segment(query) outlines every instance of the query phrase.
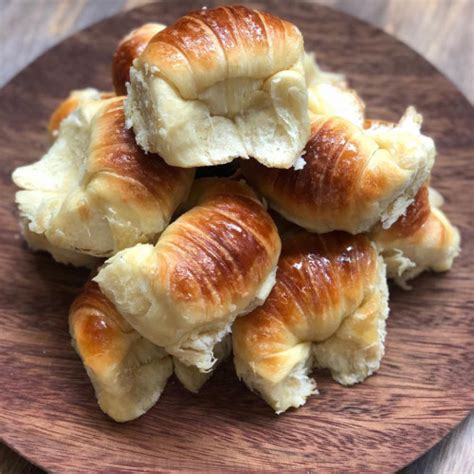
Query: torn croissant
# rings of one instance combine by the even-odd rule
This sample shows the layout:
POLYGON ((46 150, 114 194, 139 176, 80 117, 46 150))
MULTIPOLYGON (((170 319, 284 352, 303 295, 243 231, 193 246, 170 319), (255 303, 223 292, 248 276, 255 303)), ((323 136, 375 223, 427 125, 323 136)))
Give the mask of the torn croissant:
POLYGON ((212 369, 216 361, 213 347, 229 333, 234 319, 264 302, 274 283, 275 273, 281 245, 276 226, 253 191, 243 183, 226 179, 197 179, 188 204, 191 209, 183 214, 162 233, 156 245, 140 245, 124 250, 105 262, 95 279, 120 312, 136 330, 171 354, 184 365, 198 368, 201 373, 212 369))
POLYGON ((276 284, 264 304, 245 316, 236 319, 232 332, 234 360, 237 374, 252 389, 259 393, 270 406, 278 413, 304 404, 308 396, 315 392, 316 384, 309 374, 313 366, 328 368, 336 381, 345 385, 361 382, 379 368, 384 351, 385 323, 388 313, 388 295, 384 262, 378 255, 374 245, 363 235, 352 236, 341 232, 318 235, 300 231, 285 239, 276 277, 276 284))
POLYGON ((169 167, 160 157, 147 156, 136 144, 132 133, 125 126, 122 98, 87 101, 62 122, 59 135, 47 154, 38 162, 16 169, 12 176, 14 181, 21 189, 15 196, 26 231, 25 238, 37 236, 33 246, 49 251, 55 256, 63 250, 98 257, 106 257, 137 243, 154 241, 170 220, 174 211, 187 198, 195 171, 169 167))
POLYGON ((303 62, 303 38, 296 26, 277 17, 241 6, 233 7, 224 6, 190 13, 153 37, 143 53, 135 60, 130 72, 130 84, 126 106, 127 117, 135 132, 137 141, 144 150, 159 153, 169 165, 184 167, 206 166, 227 163, 238 157, 247 158, 252 157, 267 166, 282 168, 290 168, 302 151, 309 135, 308 101, 303 62))
POLYGON ((71 306, 69 317, 70 330, 74 347, 81 358, 94 387, 100 408, 115 421, 124 422, 137 418, 150 409, 158 400, 173 369, 172 359, 166 352, 138 334, 117 311, 113 304, 102 294, 96 283, 89 281, 71 306))
POLYGON ((460 235, 458 229, 451 224, 440 208, 443 202, 441 195, 434 190, 425 185, 420 190, 404 216, 388 229, 378 227, 371 232, 370 236, 376 243, 387 266, 387 275, 403 288, 409 288, 407 282, 426 270, 440 272, 449 270, 460 251, 460 235))
POLYGON ((324 233, 334 230, 342 230, 355 234, 369 230, 380 221, 384 228, 390 227, 405 211, 421 186, 428 178, 434 162, 435 150, 433 141, 420 133, 421 118, 413 109, 409 109, 398 125, 390 130, 362 130, 349 121, 339 117, 318 116, 312 123, 311 137, 301 158, 302 165, 290 170, 281 170, 266 168, 253 160, 241 161, 241 170, 247 179, 267 200, 269 205, 288 220, 312 232, 324 233))

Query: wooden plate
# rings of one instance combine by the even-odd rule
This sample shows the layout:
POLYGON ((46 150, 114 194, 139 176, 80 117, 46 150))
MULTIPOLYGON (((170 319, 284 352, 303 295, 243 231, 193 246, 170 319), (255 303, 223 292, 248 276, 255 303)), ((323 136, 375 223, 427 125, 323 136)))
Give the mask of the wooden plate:
POLYGON ((198 396, 188 393, 175 380, 170 382, 160 402, 143 418, 123 425, 112 422, 97 408, 93 391, 81 364, 70 345, 67 323, 68 306, 86 277, 86 272, 55 264, 47 255, 28 252, 20 236, 13 202, 15 189, 9 176, 15 167, 37 160, 47 149, 46 120, 57 103, 72 89, 91 85, 104 90, 111 89, 110 60, 117 40, 130 29, 146 21, 172 22, 176 17, 202 4, 189 1, 166 2, 147 6, 109 19, 64 41, 28 67, 0 92, 1 225, 0 248, 0 430, 3 441, 39 466, 55 471, 194 469, 198 470, 321 468, 385 471, 402 467, 427 450, 460 421, 474 405, 474 378, 472 372, 473 309, 471 272, 473 268, 472 192, 474 168, 474 111, 462 95, 425 60, 395 39, 350 17, 313 4, 270 1, 253 4, 294 21, 303 30, 307 49, 316 50, 323 65, 346 73, 368 104, 370 117, 397 119, 408 104, 416 104, 425 116, 425 131, 436 139, 439 154, 432 182, 447 198, 446 211, 463 233, 463 252, 450 273, 443 275, 424 275, 415 281, 415 290, 407 292, 392 288, 386 355, 379 373, 360 385, 346 389, 331 381, 327 374, 316 374, 321 395, 310 399, 304 408, 279 416, 235 379, 231 365, 221 368, 198 396))

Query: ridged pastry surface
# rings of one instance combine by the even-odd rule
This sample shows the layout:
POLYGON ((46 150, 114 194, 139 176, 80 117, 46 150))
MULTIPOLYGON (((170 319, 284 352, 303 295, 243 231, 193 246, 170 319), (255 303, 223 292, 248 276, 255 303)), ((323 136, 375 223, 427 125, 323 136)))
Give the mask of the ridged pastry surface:
POLYGON ((192 175, 192 171, 171 167, 158 157, 147 156, 136 144, 133 132, 126 127, 123 106, 123 97, 106 102, 102 109, 93 120, 87 165, 87 177, 84 181, 89 182, 102 175, 118 178, 117 187, 113 190, 124 196, 124 205, 131 202, 136 202, 143 206, 153 208, 159 203, 165 210, 173 207, 176 190, 183 186, 180 181, 192 175))
POLYGON ((252 288, 257 287, 276 263, 275 257, 279 254, 280 244, 275 225, 260 203, 248 188, 237 182, 215 180, 213 186, 211 179, 198 182, 199 189, 195 188, 194 193, 200 195, 196 206, 181 217, 164 232, 156 247, 156 253, 159 267, 163 269, 160 284, 168 284, 174 300, 192 303, 203 297, 207 305, 227 305, 252 288))
POLYGON ((375 280, 377 259, 375 250, 364 235, 351 237, 342 233, 331 233, 328 237, 305 233, 299 233, 285 241, 277 273, 277 281, 265 304, 246 316, 239 318, 233 327, 234 349, 236 344, 238 357, 246 356, 256 363, 261 362, 268 371, 278 374, 279 358, 271 359, 270 355, 276 354, 290 343, 323 341, 333 334, 346 314, 354 310, 363 302, 365 293, 375 280))
POLYGON ((95 279, 103 291, 117 306, 120 312, 139 332, 189 366, 196 366, 203 371, 209 370, 215 362, 212 348, 230 332, 230 326, 236 317, 262 304, 272 287, 281 245, 276 226, 253 191, 243 183, 226 179, 209 178, 197 180, 188 202, 189 210, 166 228, 155 247, 148 245, 139 245, 123 251, 107 261, 95 279))
POLYGON ((133 62, 144 50, 154 35, 166 27, 159 23, 147 23, 131 31, 121 39, 114 53, 112 63, 112 78, 115 92, 118 96, 127 95, 126 83, 130 81, 130 68, 133 62))
POLYGON ((253 389, 259 392, 276 411, 285 411, 288 407, 302 405, 306 398, 315 388, 314 381, 307 376, 313 365, 329 368, 335 379, 345 384, 358 383, 378 368, 383 352, 385 319, 388 313, 385 268, 374 247, 365 235, 352 236, 341 231, 320 235, 299 231, 285 239, 276 277, 276 283, 264 304, 245 316, 237 318, 232 331, 234 358, 238 375, 253 389))
POLYGON ((305 163, 297 169, 282 170, 267 168, 253 160, 241 160, 241 169, 248 180, 268 201, 270 206, 283 215, 286 219, 314 232, 324 233, 334 230, 343 230, 354 234, 368 230, 380 220, 387 228, 402 215, 418 190, 429 175, 434 159, 435 150, 432 140, 419 134, 416 130, 400 130, 396 128, 387 132, 381 141, 376 133, 371 135, 348 120, 338 117, 317 116, 313 118, 310 138, 301 157, 305 163))
POLYGON ((103 294, 95 282, 89 281, 70 307, 69 324, 74 347, 80 356, 95 389, 98 402, 102 410, 116 421, 125 422, 139 417, 154 405, 160 396, 173 369, 172 359, 162 350, 138 334, 120 314, 112 303, 103 294))
POLYGON ((235 7, 223 6, 189 13, 153 37, 144 51, 135 61, 130 71, 130 85, 126 107, 127 118, 134 129, 138 144, 147 151, 159 153, 170 165, 183 167, 210 166, 228 163, 238 157, 247 158, 252 157, 269 166, 290 168, 303 148, 309 133, 308 95, 303 64, 304 53, 302 36, 296 26, 273 15, 241 6, 235 7))
POLYGON ((188 197, 195 171, 170 167, 159 156, 147 155, 136 145, 132 131, 126 128, 122 96, 105 100, 89 100, 84 103, 62 122, 58 138, 44 157, 37 162, 17 169, 13 174, 13 180, 22 190, 17 193, 16 198, 22 219, 29 231, 44 237, 49 244, 44 250, 51 250, 51 245, 58 248, 100 257, 112 255, 122 249, 140 242, 155 241, 158 235, 169 222, 174 211, 188 197))
POLYGON ((199 93, 216 82, 239 77, 251 77, 257 79, 264 79, 281 70, 288 69, 300 59, 303 45, 302 35, 294 25, 270 14, 258 11, 242 6, 224 6, 212 9, 202 9, 185 15, 152 39, 140 59, 140 63, 153 65, 158 68, 157 74, 161 75, 177 87, 183 97, 187 99, 197 98, 199 93))

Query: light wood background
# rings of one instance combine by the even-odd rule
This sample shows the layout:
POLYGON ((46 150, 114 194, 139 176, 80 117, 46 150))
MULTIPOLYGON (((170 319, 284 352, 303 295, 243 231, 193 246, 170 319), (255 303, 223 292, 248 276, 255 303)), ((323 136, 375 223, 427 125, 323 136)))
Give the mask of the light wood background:
MULTIPOLYGON (((474 104, 474 35, 473 30, 474 0, 318 0, 324 4, 353 15, 377 26, 408 44, 429 60, 456 84, 469 100, 474 104)), ((114 14, 150 2, 149 0, 0 0, 0 87, 43 52, 66 37, 89 25, 114 14)), ((405 469, 405 473, 463 473, 474 472, 474 416, 472 415, 445 439, 420 459, 405 469)), ((37 470, 6 447, 0 444, 0 473, 33 472, 37 470)))

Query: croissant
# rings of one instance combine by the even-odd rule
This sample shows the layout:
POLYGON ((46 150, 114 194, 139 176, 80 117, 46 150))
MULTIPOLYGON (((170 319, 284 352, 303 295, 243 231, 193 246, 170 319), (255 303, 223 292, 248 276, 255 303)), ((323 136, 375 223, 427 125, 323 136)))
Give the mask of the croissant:
POLYGON ((364 235, 353 236, 340 232, 318 235, 300 231, 284 240, 276 278, 276 283, 264 304, 245 316, 238 318, 233 325, 232 334, 235 368, 238 376, 253 390, 257 391, 277 413, 303 405, 310 394, 316 393, 316 382, 308 375, 313 366, 328 368, 335 380, 344 385, 360 382, 377 370, 384 352, 385 320, 388 314, 388 294, 384 265, 375 248, 364 235))
POLYGON ((63 101, 59 105, 53 112, 48 123, 48 131, 50 142, 53 142, 56 138, 59 132, 59 128, 62 121, 74 111, 74 110, 88 101, 97 101, 113 97, 113 93, 101 92, 93 88, 87 88, 80 90, 75 90, 71 91, 68 97, 63 101))
POLYGON ((146 23, 138 28, 134 29, 121 39, 113 55, 112 68, 112 79, 115 91, 118 96, 127 95, 126 83, 130 81, 129 71, 133 62, 143 51, 153 36, 166 27, 158 23, 146 23))
POLYGON ((144 150, 159 153, 169 165, 184 167, 224 164, 238 157, 247 158, 251 156, 268 167, 289 168, 301 153, 309 135, 308 101, 303 63, 303 37, 295 26, 272 15, 241 6, 233 7, 226 6, 192 12, 153 37, 141 56, 136 59, 130 71, 130 86, 126 107, 127 118, 133 126, 138 143, 144 150))
POLYGON ((151 408, 159 398, 173 369, 171 357, 158 347, 137 333, 117 311, 113 304, 102 294, 96 283, 89 281, 82 292, 72 304, 69 316, 69 322, 73 345, 81 358, 94 387, 100 408, 113 419, 120 422, 128 421, 139 417, 151 408))
POLYGON ((354 234, 367 231, 380 221, 385 229, 391 226, 404 212, 423 183, 427 180, 434 162, 435 148, 433 141, 419 132, 421 117, 410 107, 398 126, 386 131, 378 130, 363 130, 346 120, 339 117, 318 116, 312 123, 311 137, 301 158, 302 164, 290 170, 268 169, 253 160, 241 161, 241 169, 245 177, 267 200, 270 206, 289 220, 310 231, 322 233, 338 230, 343 230, 354 234))
POLYGON ((191 208, 164 230, 156 245, 138 245, 120 252, 106 262, 95 278, 101 289, 133 327, 151 341, 163 348, 186 366, 195 366, 202 372, 208 372, 215 363, 214 346, 230 332, 231 324, 237 316, 250 311, 264 301, 273 286, 281 244, 276 227, 260 201, 249 187, 243 183, 222 178, 197 179, 188 204, 191 208))
POLYGON ((47 251, 54 247, 99 257, 109 256, 122 249, 140 242, 155 241, 158 235, 169 222, 174 211, 186 199, 192 183, 194 171, 169 167, 158 157, 147 156, 135 143, 133 135, 125 126, 122 97, 99 101, 88 101, 63 121, 58 138, 44 157, 36 163, 16 169, 12 179, 22 190, 16 194, 16 201, 19 207, 22 220, 30 232, 44 236, 48 243, 47 251))
POLYGON ((376 243, 387 266, 387 275, 403 288, 409 288, 407 281, 415 277, 425 270, 430 270, 438 272, 446 271, 451 268, 454 258, 460 253, 460 235, 458 229, 451 224, 445 215, 439 208, 443 204, 443 199, 439 193, 425 185, 420 190, 404 216, 388 229, 377 228, 372 231, 370 236, 376 243))
POLYGON ((305 77, 308 89, 308 104, 311 117, 322 115, 343 117, 361 128, 364 123, 365 107, 364 103, 355 90, 349 88, 343 74, 332 73, 322 70, 317 63, 314 53, 305 53, 304 60, 305 77))

